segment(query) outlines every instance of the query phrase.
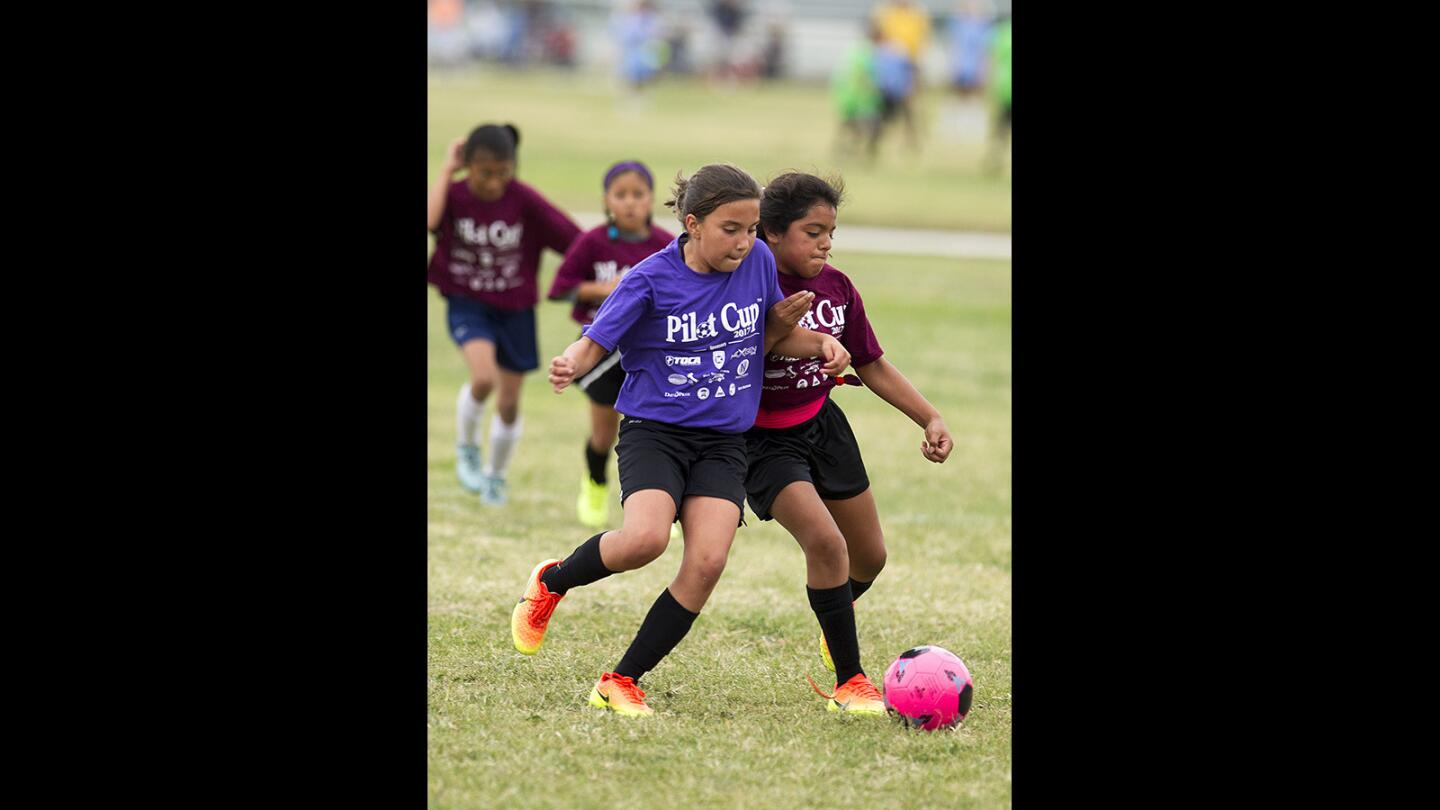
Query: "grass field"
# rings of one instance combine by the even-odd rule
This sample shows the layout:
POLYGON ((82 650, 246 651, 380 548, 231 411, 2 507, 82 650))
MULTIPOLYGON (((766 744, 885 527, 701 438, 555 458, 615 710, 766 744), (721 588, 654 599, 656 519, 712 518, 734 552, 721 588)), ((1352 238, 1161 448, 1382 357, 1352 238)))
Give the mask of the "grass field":
POLYGON ((654 87, 642 103, 617 95, 611 78, 581 73, 514 72, 476 66, 456 73, 431 73, 429 81, 428 177, 434 178, 446 144, 484 122, 512 122, 521 130, 518 175, 568 211, 600 211, 603 170, 619 159, 640 159, 648 163, 657 179, 656 221, 675 223, 664 203, 677 170, 688 175, 706 162, 730 162, 748 171, 761 182, 786 169, 842 173, 850 192, 842 221, 860 225, 1009 232, 1011 228, 1011 189, 1009 176, 989 177, 980 173, 982 143, 946 137, 935 125, 939 111, 948 102, 942 90, 931 87, 916 103, 925 145, 917 156, 905 149, 898 127, 887 134, 875 165, 836 161, 832 150, 838 125, 826 85, 783 81, 740 92, 715 89, 698 80, 671 79, 654 87))
MULTIPOLYGON (((512 649, 507 620, 531 567, 546 556, 563 556, 590 534, 575 521, 574 504, 582 471, 587 401, 578 390, 554 396, 541 373, 528 375, 522 401, 525 430, 510 471, 511 503, 491 510, 460 488, 454 474, 454 404, 465 368, 446 333, 443 301, 428 287, 428 799, 430 807, 1006 807, 1011 801, 1011 279, 1009 262, 845 254, 843 236, 849 208, 842 210, 835 262, 856 281, 886 354, 945 415, 957 444, 947 464, 933 465, 920 456, 921 430, 864 388, 835 392, 858 435, 887 536, 889 566, 856 607, 864 666, 876 681, 894 656, 915 644, 939 644, 962 656, 975 676, 975 703, 966 724, 951 733, 911 734, 887 719, 835 717, 808 688, 805 673, 826 684, 817 648, 818 625, 806 602, 803 555, 782 528, 747 515, 749 526, 739 530, 724 577, 686 640, 642 682, 658 715, 637 721, 597 713, 583 702, 594 680, 618 661, 651 603, 677 571, 682 549, 677 543, 652 565, 574 591, 559 605, 541 653, 525 657, 512 649)), ((521 172, 564 199, 590 187, 602 163, 628 151, 613 133, 596 144, 561 143, 559 109, 509 87, 509 97, 442 111, 477 85, 449 79, 433 85, 432 148, 464 123, 500 116, 529 126, 521 172)), ((542 366, 576 336, 566 306, 542 302, 539 313, 542 366)), ((755 170, 764 142, 740 136, 725 154, 717 131, 712 149, 755 170)), ((787 90, 763 104, 800 104, 799 91, 787 90)), ((546 288, 559 261, 547 255, 540 286, 546 288)), ((641 152, 662 170, 671 156, 641 152)))

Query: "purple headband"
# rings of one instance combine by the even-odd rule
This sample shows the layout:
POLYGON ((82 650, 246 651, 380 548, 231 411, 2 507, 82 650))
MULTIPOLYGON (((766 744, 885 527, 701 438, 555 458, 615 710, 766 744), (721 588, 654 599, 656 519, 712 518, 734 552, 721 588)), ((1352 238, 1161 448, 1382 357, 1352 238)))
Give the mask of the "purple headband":
POLYGON ((653 190, 653 179, 651 173, 643 163, 636 161, 625 161, 614 164, 607 172, 604 178, 602 190, 607 190, 613 179, 620 174, 629 171, 636 171, 640 173, 649 187, 653 190))

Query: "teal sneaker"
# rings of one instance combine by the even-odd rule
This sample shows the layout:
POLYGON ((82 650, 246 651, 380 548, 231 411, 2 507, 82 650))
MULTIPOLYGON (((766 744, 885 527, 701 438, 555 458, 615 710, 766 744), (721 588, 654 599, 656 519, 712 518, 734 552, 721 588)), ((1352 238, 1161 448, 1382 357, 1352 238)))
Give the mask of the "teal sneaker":
POLYGON ((462 487, 468 491, 475 493, 481 492, 484 477, 482 473, 479 447, 475 445, 466 445, 462 444, 457 447, 457 474, 462 487))
POLYGON ((504 506, 508 501, 506 480, 499 476, 484 476, 481 492, 481 502, 488 506, 504 506))

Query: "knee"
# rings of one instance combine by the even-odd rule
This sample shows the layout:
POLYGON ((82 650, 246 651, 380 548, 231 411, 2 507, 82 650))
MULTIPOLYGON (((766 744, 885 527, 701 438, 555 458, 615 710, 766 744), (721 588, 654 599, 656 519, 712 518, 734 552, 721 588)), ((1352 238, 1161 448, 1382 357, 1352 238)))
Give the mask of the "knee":
POLYGON ((660 557, 667 548, 669 540, 669 526, 659 526, 645 528, 635 532, 631 540, 630 547, 637 566, 644 566, 660 557))
POLYGON ((878 575, 884 569, 887 559, 887 551, 882 541, 852 555, 851 564, 855 570, 864 574, 867 581, 878 575))
POLYGON ((472 398, 478 402, 487 398, 493 389, 494 383, 492 379, 481 376, 472 379, 471 384, 471 392, 472 398))
POLYGON ((825 569, 842 572, 848 570, 849 560, 844 537, 837 532, 826 532, 808 537, 802 545, 807 559, 812 563, 825 569))
POLYGON ((690 567, 693 573, 698 579, 707 584, 712 585, 717 582, 725 569, 728 555, 718 552, 705 552, 698 555, 690 567))

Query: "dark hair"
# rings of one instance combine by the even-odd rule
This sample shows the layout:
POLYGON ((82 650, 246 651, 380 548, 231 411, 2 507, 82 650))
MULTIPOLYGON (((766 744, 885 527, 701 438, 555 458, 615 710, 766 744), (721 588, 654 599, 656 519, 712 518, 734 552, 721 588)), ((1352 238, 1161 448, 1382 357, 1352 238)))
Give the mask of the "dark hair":
POLYGON ((518 129, 509 123, 501 125, 487 124, 478 127, 471 132, 464 146, 463 157, 467 165, 475 158, 475 152, 482 150, 491 154, 496 160, 507 161, 514 160, 519 140, 518 129))
POLYGON ((761 198, 761 190, 755 180, 742 170, 727 164, 710 164, 699 169, 687 180, 677 172, 672 199, 665 204, 674 209, 679 220, 683 226, 687 215, 693 215, 702 220, 720 206, 737 200, 756 199, 761 198))
POLYGON ((770 235, 779 238, 787 231, 791 223, 803 217, 815 204, 824 203, 838 209, 843 199, 844 187, 843 181, 837 176, 827 179, 823 179, 814 175, 796 172, 787 172, 770 181, 765 187, 761 203, 760 222, 760 236, 770 235))

